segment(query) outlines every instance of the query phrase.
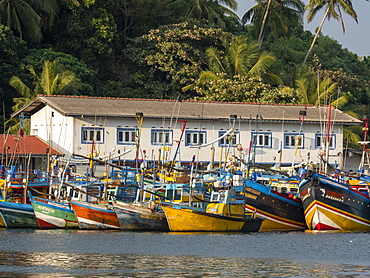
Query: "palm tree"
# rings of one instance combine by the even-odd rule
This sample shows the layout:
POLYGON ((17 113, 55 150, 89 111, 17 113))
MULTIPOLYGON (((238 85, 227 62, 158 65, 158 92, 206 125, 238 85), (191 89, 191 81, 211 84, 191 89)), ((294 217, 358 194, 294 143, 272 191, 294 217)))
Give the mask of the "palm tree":
POLYGON ((303 23, 304 5, 302 1, 298 0, 256 0, 257 4, 254 6, 243 15, 242 20, 244 24, 250 20, 255 26, 257 31, 259 29, 258 43, 261 44, 263 40, 267 26, 270 26, 273 35, 276 39, 280 34, 286 35, 289 30, 289 25, 293 22, 297 21, 303 23))
POLYGON ((267 79, 271 80, 275 79, 280 84, 280 79, 273 75, 268 73, 268 69, 276 60, 275 56, 270 52, 259 52, 259 45, 253 42, 249 43, 247 37, 243 35, 238 36, 234 36, 230 43, 225 42, 224 45, 226 51, 224 55, 215 48, 211 47, 206 50, 207 57, 209 68, 209 70, 201 73, 200 80, 203 75, 206 79, 211 76, 215 77, 215 74, 220 73, 224 73, 228 78, 238 75, 252 77, 264 77, 267 79))
POLYGON ((295 85, 296 89, 298 90, 301 97, 301 104, 311 104, 316 106, 330 103, 333 106, 339 108, 344 106, 348 102, 348 98, 344 94, 340 95, 336 93, 338 93, 338 83, 333 82, 331 78, 321 78, 319 73, 315 74, 312 70, 302 65, 297 71, 295 85))
POLYGON ((50 28, 56 17, 59 6, 57 0, 0 0, 0 23, 8 27, 18 36, 22 39, 32 42, 40 42, 42 38, 42 27, 50 28))
MULTIPOLYGON (((324 104, 329 104, 358 119, 359 117, 357 112, 343 109, 349 101, 349 96, 345 93, 340 93, 340 88, 338 87, 338 83, 332 81, 331 78, 321 78, 319 74, 316 74, 303 65, 297 70, 297 77, 295 83, 296 88, 301 96, 300 104, 310 104, 318 106, 324 104)), ((344 140, 353 147, 358 146, 358 142, 360 139, 361 130, 359 133, 358 127, 346 127, 343 129, 344 135, 344 140)))
MULTIPOLYGON (((77 92, 81 85, 80 79, 76 77, 73 71, 65 70, 58 60, 52 61, 44 61, 43 69, 39 77, 32 66, 28 66, 28 69, 32 77, 34 88, 32 89, 23 82, 19 77, 15 76, 10 78, 9 85, 16 89, 21 96, 13 99, 15 105, 12 107, 13 111, 17 111, 35 98, 38 94, 48 95, 65 94, 77 92)), ((17 125, 13 125, 10 129, 12 131, 18 130, 17 125)), ((14 119, 7 121, 8 125, 12 123, 14 124, 14 119)))
POLYGON ((268 71, 269 68, 276 60, 275 56, 269 52, 259 52, 259 45, 254 42, 248 42, 248 38, 244 35, 234 36, 230 42, 225 41, 224 44, 225 51, 220 51, 214 47, 209 47, 206 51, 208 70, 202 71, 196 83, 183 87, 183 92, 194 88, 197 86, 204 86, 210 81, 222 79, 232 79, 236 76, 253 77, 261 78, 269 83, 280 84, 282 83, 280 78, 268 71))
POLYGON ((339 20, 341 24, 343 32, 344 34, 345 30, 342 14, 342 10, 349 15, 358 23, 356 11, 353 8, 351 0, 310 0, 309 4, 304 8, 308 11, 307 18, 307 22, 311 22, 315 16, 320 10, 325 9, 325 12, 321 22, 317 30, 313 40, 303 62, 305 64, 311 52, 322 29, 322 27, 326 19, 330 20, 332 18, 339 20))
POLYGON ((220 11, 223 15, 227 15, 239 19, 239 18, 235 12, 237 8, 237 0, 214 0, 216 1, 210 0, 184 0, 179 0, 179 2, 182 2, 189 7, 188 8, 186 13, 186 17, 190 18, 194 18, 199 20, 203 19, 207 19, 209 23, 216 23, 218 27, 224 28, 225 24, 221 17, 220 11))

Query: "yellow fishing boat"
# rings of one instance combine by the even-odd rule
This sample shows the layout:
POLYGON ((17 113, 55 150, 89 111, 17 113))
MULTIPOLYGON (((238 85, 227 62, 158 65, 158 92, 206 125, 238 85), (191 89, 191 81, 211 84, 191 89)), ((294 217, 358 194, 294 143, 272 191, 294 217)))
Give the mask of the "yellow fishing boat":
POLYGON ((262 222, 262 218, 242 217, 244 218, 234 217, 230 217, 203 210, 198 208, 175 204, 172 205, 163 203, 162 208, 166 216, 170 231, 175 232, 257 232, 260 228, 262 222))
POLYGON ((243 186, 231 186, 233 187, 218 188, 212 191, 210 201, 205 207, 171 203, 162 203, 162 208, 166 217, 170 231, 175 232, 256 232, 260 229, 263 219, 264 218, 257 218, 245 215, 244 202, 244 191, 243 186))

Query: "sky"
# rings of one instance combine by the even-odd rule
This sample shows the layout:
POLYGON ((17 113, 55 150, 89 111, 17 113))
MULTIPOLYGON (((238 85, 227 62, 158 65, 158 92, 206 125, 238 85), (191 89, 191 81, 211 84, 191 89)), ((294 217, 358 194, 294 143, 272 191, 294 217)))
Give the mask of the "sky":
MULTIPOLYGON (((370 56, 370 1, 362 0, 353 0, 352 4, 357 14, 358 25, 354 19, 347 15, 342 10, 345 28, 345 33, 343 34, 341 23, 333 18, 329 21, 326 20, 322 29, 322 33, 339 42, 343 48, 346 48, 350 51, 360 56, 370 56)), ((307 24, 306 13, 304 20, 305 29, 310 31, 314 34, 316 28, 320 25, 324 12, 319 12, 311 23, 307 24)), ((238 6, 237 14, 240 17, 248 10, 257 3, 253 0, 237 0, 238 6)), ((302 0, 306 5, 309 1, 307 0, 302 0)))

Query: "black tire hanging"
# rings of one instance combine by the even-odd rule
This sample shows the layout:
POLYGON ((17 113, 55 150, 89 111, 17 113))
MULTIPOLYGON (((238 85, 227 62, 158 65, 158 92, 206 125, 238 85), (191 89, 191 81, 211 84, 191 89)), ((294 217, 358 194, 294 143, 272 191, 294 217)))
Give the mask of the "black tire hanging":
POLYGON ((316 177, 314 177, 311 182, 312 185, 314 186, 318 186, 320 183, 320 179, 316 177))

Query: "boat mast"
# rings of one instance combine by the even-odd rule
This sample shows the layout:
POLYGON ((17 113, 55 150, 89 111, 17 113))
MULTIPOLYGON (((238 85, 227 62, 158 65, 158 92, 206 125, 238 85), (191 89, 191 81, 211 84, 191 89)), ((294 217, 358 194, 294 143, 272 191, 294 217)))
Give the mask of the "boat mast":
POLYGON ((331 104, 329 104, 328 109, 328 114, 327 131, 326 137, 325 152, 325 158, 326 162, 324 168, 324 172, 327 173, 327 171, 329 160, 329 148, 331 140, 331 114, 332 108, 331 104))
POLYGON ((137 133, 137 139, 136 150, 135 161, 135 165, 136 169, 139 169, 138 161, 140 145, 141 134, 143 121, 143 113, 139 113, 141 112, 137 113, 136 113, 135 117, 137 122, 139 125, 139 129, 137 133))
POLYGON ((305 110, 303 110, 299 111, 299 115, 300 127, 298 136, 295 137, 295 150, 292 164, 291 166, 293 167, 295 163, 297 153, 299 152, 300 158, 300 163, 302 163, 302 154, 301 150, 302 144, 302 131, 303 127, 304 119, 307 114, 307 107, 305 107, 305 110))
POLYGON ((177 155, 179 152, 180 145, 183 137, 184 132, 186 127, 187 121, 181 120, 178 121, 180 125, 181 133, 180 137, 177 143, 177 145, 174 157, 172 161, 171 166, 173 167, 176 161, 177 155))
POLYGON ((362 121, 362 128, 364 135, 364 139, 358 143, 362 144, 362 156, 361 161, 359 166, 359 170, 363 172, 364 170, 365 160, 365 158, 368 166, 370 165, 369 156, 368 152, 367 151, 367 145, 369 142, 367 139, 369 128, 369 122, 368 115, 364 115, 362 121))

